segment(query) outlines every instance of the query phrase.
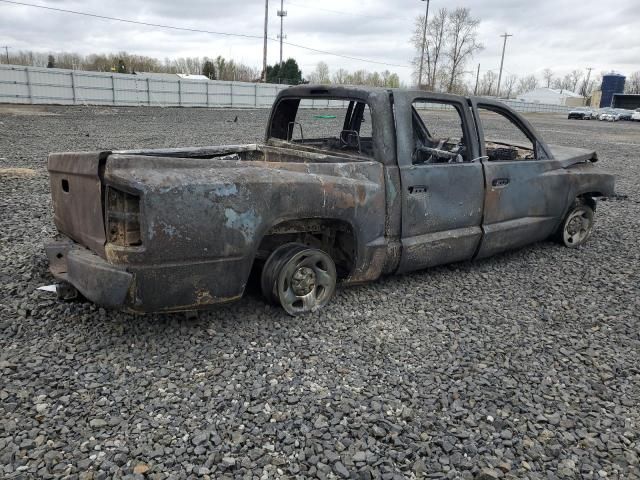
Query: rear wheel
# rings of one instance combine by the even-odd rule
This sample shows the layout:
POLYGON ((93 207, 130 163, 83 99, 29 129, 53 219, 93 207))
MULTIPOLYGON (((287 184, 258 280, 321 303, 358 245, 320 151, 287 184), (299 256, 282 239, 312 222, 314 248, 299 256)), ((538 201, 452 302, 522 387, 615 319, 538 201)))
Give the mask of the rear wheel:
POLYGON ((594 222, 594 209, 583 200, 578 198, 570 209, 562 223, 557 233, 557 239, 567 247, 572 248, 577 248, 586 243, 592 233, 594 222))
POLYGON ((295 243, 290 243, 280 247, 273 252, 265 264, 262 275, 261 282, 264 296, 273 303, 279 303, 288 314, 294 316, 317 310, 328 304, 335 292, 337 275, 335 265, 332 259, 326 252, 295 243))

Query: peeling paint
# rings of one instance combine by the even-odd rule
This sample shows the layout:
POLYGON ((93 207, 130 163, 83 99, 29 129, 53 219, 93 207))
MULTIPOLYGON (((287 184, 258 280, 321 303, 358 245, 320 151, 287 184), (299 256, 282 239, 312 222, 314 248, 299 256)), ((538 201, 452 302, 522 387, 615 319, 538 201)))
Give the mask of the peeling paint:
POLYGON ((227 228, 241 232, 247 242, 251 241, 261 220, 260 216, 252 209, 240 213, 230 208, 225 208, 225 216, 226 220, 225 225, 227 228))
POLYGON ((238 192, 237 186, 232 183, 230 184, 226 184, 217 186, 212 189, 212 194, 218 197, 228 197, 237 194, 238 192))

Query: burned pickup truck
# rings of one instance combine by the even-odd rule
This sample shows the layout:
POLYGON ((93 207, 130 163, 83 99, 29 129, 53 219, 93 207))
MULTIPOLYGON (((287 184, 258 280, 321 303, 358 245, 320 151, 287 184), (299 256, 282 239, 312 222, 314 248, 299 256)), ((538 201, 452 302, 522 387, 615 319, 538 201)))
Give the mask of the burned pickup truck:
POLYGON ((331 300, 338 282, 345 285, 374 281, 383 275, 399 274, 443 264, 481 258, 553 237, 568 247, 581 247, 592 233, 596 198, 614 194, 614 176, 597 169, 594 151, 547 145, 524 118, 498 101, 416 91, 342 87, 303 86, 283 90, 274 101, 263 145, 252 145, 50 154, 48 162, 55 219, 61 237, 46 246, 52 274, 95 303, 136 312, 164 312, 197 310, 241 298, 251 273, 259 274, 264 297, 293 315, 320 309, 331 300))

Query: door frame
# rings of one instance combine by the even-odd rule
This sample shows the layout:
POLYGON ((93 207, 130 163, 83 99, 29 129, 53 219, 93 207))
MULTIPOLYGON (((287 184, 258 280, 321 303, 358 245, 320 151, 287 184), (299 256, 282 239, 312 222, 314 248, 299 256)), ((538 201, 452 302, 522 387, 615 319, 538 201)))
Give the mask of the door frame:
POLYGON ((396 117, 396 142, 398 150, 397 156, 401 189, 402 220, 401 231, 402 252, 398 273, 401 273, 445 263, 471 259, 479 247, 482 237, 482 220, 486 187, 473 115, 467 99, 461 96, 420 91, 394 91, 394 101, 396 117), (408 189, 410 185, 405 184, 403 172, 411 172, 417 169, 426 171, 433 169, 435 178, 443 173, 436 170, 450 169, 452 175, 457 168, 471 168, 477 172, 478 180, 482 190, 482 196, 475 212, 467 217, 473 217, 473 225, 464 225, 444 230, 437 226, 432 232, 425 228, 424 232, 413 235, 404 235, 407 231, 409 206, 408 189), (462 132, 466 141, 468 161, 463 164, 439 164, 413 165, 413 156, 415 145, 412 108, 415 101, 422 101, 431 103, 450 104, 455 108, 460 117, 462 132))
POLYGON ((437 93, 409 90, 411 91, 394 91, 393 97, 396 108, 396 138, 398 154, 397 159, 399 167, 412 166, 411 159, 414 147, 414 143, 411 108, 416 100, 422 100, 433 103, 448 103, 457 105, 463 122, 462 128, 470 150, 471 162, 478 161, 481 156, 479 148, 478 133, 474 127, 475 121, 473 113, 466 98, 451 94, 437 93), (405 111, 405 115, 399 114, 405 111))
MULTIPOLYGON (((501 180, 503 175, 508 180, 520 167, 539 167, 539 177, 559 167, 548 146, 537 133, 535 129, 527 120, 503 103, 485 98, 471 97, 470 100, 476 125, 485 178, 485 202, 482 222, 483 238, 475 258, 483 258, 513 248, 518 248, 527 244, 544 239, 555 229, 560 218, 557 213, 565 207, 545 198, 544 193, 530 197, 540 201, 545 200, 543 204, 528 203, 529 213, 500 219, 486 224, 487 216, 495 217, 496 209, 500 208, 502 188, 512 188, 493 184, 493 180, 501 180), (484 109, 505 117, 515 125, 532 143, 536 159, 522 160, 489 161, 486 152, 486 139, 479 109, 484 109), (496 169, 500 172, 500 167, 504 167, 504 173, 494 179, 491 173, 496 169), (515 170, 508 172, 510 166, 515 170)), ((562 176, 550 176, 548 181, 555 180, 559 189, 567 179, 562 176)), ((512 202, 507 205, 520 205, 519 202, 512 202)), ((527 203, 527 197, 522 200, 527 203)))
POLYGON ((549 160, 553 159, 550 148, 540 137, 533 126, 523 117, 507 105, 501 102, 495 100, 477 97, 470 97, 469 102, 471 106, 472 114, 478 140, 480 156, 486 157, 486 148, 484 131, 482 121, 479 114, 479 109, 482 108, 503 115, 522 131, 533 144, 536 157, 535 160, 549 160))

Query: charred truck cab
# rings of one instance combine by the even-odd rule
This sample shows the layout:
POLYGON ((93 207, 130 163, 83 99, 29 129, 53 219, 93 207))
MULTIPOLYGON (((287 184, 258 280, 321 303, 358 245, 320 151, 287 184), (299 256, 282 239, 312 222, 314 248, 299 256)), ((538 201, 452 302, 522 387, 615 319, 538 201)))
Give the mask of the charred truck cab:
POLYGON ((613 194, 614 178, 594 165, 598 157, 590 150, 548 146, 525 119, 499 102, 418 91, 316 86, 301 86, 281 91, 273 105, 263 144, 163 149, 50 154, 48 164, 56 227, 61 235, 46 246, 51 272, 97 304, 143 313, 195 310, 241 298, 251 270, 260 270, 263 296, 293 316, 324 307, 333 296, 337 282, 344 285, 373 281, 382 275, 408 272, 436 265, 487 256, 551 237, 570 247, 582 246, 592 233, 596 198, 613 194), (508 123, 520 140, 491 138, 489 130, 499 121, 508 123))

